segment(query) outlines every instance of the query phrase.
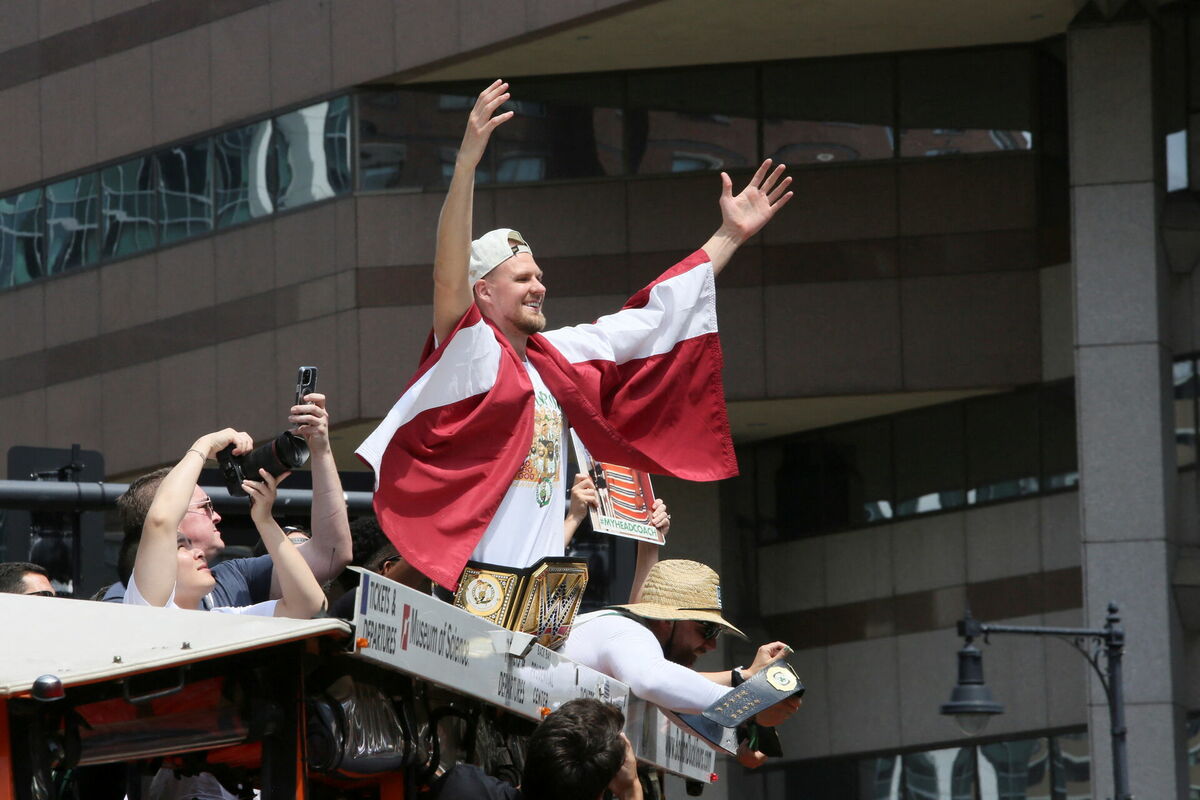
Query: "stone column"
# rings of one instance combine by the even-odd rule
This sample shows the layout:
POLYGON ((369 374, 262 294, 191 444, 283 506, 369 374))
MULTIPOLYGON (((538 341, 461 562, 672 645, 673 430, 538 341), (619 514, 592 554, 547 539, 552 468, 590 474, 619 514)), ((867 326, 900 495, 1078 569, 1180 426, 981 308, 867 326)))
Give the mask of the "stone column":
MULTIPOLYGON (((1126 631, 1125 686, 1131 792, 1138 798, 1186 798, 1182 689, 1182 633, 1172 597, 1170 573, 1177 547, 1173 530, 1176 481, 1167 269, 1159 243, 1158 224, 1164 189, 1163 132, 1157 124, 1159 30, 1132 1, 1117 14, 1107 16, 1090 3, 1068 31, 1069 94, 1076 378, 1085 610, 1089 627, 1103 627, 1107 602, 1119 602, 1126 631)), ((1093 798, 1113 797, 1109 708, 1099 682, 1092 676, 1089 697, 1093 798)))

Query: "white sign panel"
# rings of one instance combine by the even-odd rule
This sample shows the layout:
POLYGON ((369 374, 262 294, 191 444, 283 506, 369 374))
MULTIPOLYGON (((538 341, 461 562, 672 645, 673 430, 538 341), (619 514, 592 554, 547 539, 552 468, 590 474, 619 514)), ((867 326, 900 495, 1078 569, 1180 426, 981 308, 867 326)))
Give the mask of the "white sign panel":
POLYGON ((626 732, 640 760, 655 764, 672 773, 694 780, 712 782, 716 776, 716 752, 713 745, 701 738, 684 730, 657 707, 632 695, 626 711, 626 732))
POLYGON ((687 778, 709 782, 713 775, 714 753, 704 741, 676 726, 655 707, 631 696, 625 684, 534 643, 521 655, 529 636, 508 631, 438 599, 372 573, 360 570, 360 585, 354 620, 357 639, 354 656, 414 675, 460 693, 505 708, 527 718, 540 722, 544 708, 554 709, 569 700, 582 697, 596 698, 622 708, 627 714, 626 731, 640 760, 687 778), (654 733, 644 735, 647 723, 654 733))
POLYGON ((576 697, 596 697, 624 708, 628 690, 624 685, 589 668, 582 667, 535 643, 524 657, 511 654, 515 634, 428 595, 372 573, 362 572, 354 623, 358 638, 367 642, 355 650, 359 657, 410 673, 450 689, 505 708, 533 720, 541 720, 543 708, 553 708, 576 697))

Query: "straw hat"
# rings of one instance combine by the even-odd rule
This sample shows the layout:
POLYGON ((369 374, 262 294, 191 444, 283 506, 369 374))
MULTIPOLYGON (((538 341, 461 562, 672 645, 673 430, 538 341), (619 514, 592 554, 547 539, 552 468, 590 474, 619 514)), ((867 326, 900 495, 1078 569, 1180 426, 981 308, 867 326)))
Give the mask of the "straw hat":
POLYGON ((716 623, 743 638, 747 638, 743 632, 723 618, 719 575, 709 567, 696 561, 676 559, 657 562, 651 567, 642 588, 641 602, 616 606, 640 617, 657 620, 690 620, 716 623))

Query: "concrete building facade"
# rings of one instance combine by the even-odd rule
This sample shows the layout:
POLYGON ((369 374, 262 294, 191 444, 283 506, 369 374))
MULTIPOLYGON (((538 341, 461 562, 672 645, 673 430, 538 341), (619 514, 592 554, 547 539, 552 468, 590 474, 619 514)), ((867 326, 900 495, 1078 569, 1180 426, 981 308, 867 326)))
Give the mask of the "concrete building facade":
MULTIPOLYGON (((319 364, 347 483, 367 481, 351 453, 408 381, 429 328, 435 221, 471 96, 498 75, 511 81, 517 118, 499 133, 478 179, 475 229, 512 225, 527 236, 548 279, 550 325, 589 322, 704 241, 718 223, 718 169, 743 182, 763 156, 789 162, 797 196, 761 236, 744 247, 718 281, 726 389, 743 476, 717 485, 656 480, 675 517, 666 555, 697 558, 719 568, 734 620, 755 637, 787 640, 808 690, 803 711, 783 729, 786 758, 751 773, 729 764, 712 796, 835 798, 1111 797, 1106 700, 1083 659, 1057 640, 999 639, 985 649, 986 676, 1007 709, 979 739, 967 739, 938 710, 954 683, 955 623, 968 605, 979 619, 1038 625, 1102 625, 1107 602, 1118 601, 1128 633, 1126 687, 1133 793, 1187 799, 1199 784, 1200 638, 1196 447, 1200 203, 1198 9, 1191 3, 1022 0, 970 9, 942 0, 786 4, 773 0, 558 0, 0 0, 0 432, 0 444, 100 449, 113 480, 174 460, 198 434, 230 423, 263 439, 283 426, 296 365, 319 364)), ((713 663, 748 660, 750 646, 728 642, 713 663)))

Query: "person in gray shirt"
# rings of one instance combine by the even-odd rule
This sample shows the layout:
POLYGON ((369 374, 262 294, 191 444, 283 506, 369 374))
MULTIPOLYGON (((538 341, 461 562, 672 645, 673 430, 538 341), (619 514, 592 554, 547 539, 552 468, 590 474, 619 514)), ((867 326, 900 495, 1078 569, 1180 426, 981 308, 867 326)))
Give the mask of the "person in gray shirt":
MULTIPOLYGON (((344 495, 329 441, 327 413, 324 394, 314 393, 304 396, 302 404, 292 406, 289 421, 297 425, 295 432, 306 439, 310 450, 313 485, 310 540, 298 547, 319 583, 323 584, 338 575, 350 561, 352 545, 344 495)), ((274 575, 270 555, 254 558, 232 559, 215 564, 211 570, 217 584, 202 604, 205 608, 246 606, 281 597, 278 582, 274 575)), ((125 536, 118 560, 119 582, 112 585, 102 598, 106 602, 122 602, 146 516, 159 485, 170 469, 164 468, 135 479, 117 502, 125 536)), ((206 560, 212 562, 225 547, 219 528, 221 516, 204 490, 197 485, 179 530, 193 546, 203 550, 206 560)))

